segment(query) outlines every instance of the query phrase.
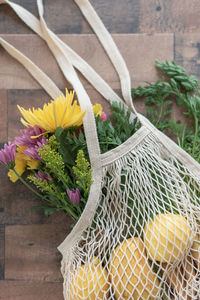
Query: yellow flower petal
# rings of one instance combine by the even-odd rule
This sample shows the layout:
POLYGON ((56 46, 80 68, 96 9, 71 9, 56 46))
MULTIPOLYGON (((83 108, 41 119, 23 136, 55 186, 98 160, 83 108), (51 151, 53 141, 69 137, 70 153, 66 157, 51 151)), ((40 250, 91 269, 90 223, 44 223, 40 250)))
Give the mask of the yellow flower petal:
POLYGON ((55 132, 58 126, 65 128, 82 125, 83 119, 85 112, 82 112, 80 107, 77 103, 77 101, 73 102, 74 96, 74 92, 69 92, 66 88, 66 96, 62 95, 55 100, 51 100, 51 102, 47 104, 44 104, 43 109, 35 109, 35 108, 27 110, 23 108, 18 106, 19 109, 23 117, 21 121, 26 127, 33 126, 37 125, 45 131, 50 132, 55 132))
POLYGON ((28 165, 29 169, 37 169, 38 165, 39 165, 40 161, 34 159, 24 154, 24 150, 28 149, 27 148, 27 147, 19 145, 18 144, 17 151, 18 153, 16 154, 19 161, 19 159, 20 159, 24 161, 27 167, 28 165))
POLYGON ((35 160, 32 158, 31 158, 25 162, 28 164, 26 165, 30 168, 27 168, 32 170, 34 169, 37 169, 40 162, 41 161, 35 160))
POLYGON ((98 104, 98 103, 93 106, 93 111, 95 115, 96 116, 100 115, 101 117, 102 112, 102 108, 101 104, 98 104))
MULTIPOLYGON (((15 166, 14 168, 19 175, 21 176, 24 172, 26 168, 26 162, 21 156, 21 154, 17 153, 16 152, 15 159, 15 166)), ((10 170, 8 173, 8 175, 10 179, 12 182, 16 182, 18 179, 17 175, 12 171, 14 170, 10 170)))
MULTIPOLYGON (((19 145, 17 147, 17 152, 15 156, 15 166, 14 168, 16 171, 20 176, 25 172, 26 168, 27 166, 28 168, 29 169, 37 169, 38 165, 39 165, 40 161, 34 159, 28 156, 23 153, 27 148, 27 147, 19 145)), ((10 170, 8 173, 8 175, 10 179, 12 182, 16 182, 18 179, 17 175, 12 171, 14 170, 10 170)))

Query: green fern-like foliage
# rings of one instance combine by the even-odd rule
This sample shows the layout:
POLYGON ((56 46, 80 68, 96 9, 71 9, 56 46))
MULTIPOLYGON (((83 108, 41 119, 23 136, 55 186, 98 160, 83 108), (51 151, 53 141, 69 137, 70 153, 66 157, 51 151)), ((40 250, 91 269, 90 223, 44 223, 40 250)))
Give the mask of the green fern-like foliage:
POLYGON ((180 86, 184 88, 186 91, 191 92, 195 90, 198 90, 199 84, 198 80, 195 76, 187 74, 185 69, 182 66, 178 65, 174 62, 167 62, 169 61, 159 62, 157 59, 156 62, 156 67, 162 71, 165 74, 169 76, 171 80, 173 79, 176 83, 180 84, 180 86))
POLYGON ((144 86, 140 86, 132 89, 132 94, 133 100, 137 97, 145 98, 145 106, 146 110, 145 115, 158 129, 170 135, 179 145, 199 162, 200 162, 199 146, 200 140, 199 124, 200 108, 200 93, 198 80, 195 76, 187 74, 184 68, 178 65, 174 62, 170 62, 166 61, 162 62, 156 61, 156 67, 160 70, 163 75, 162 81, 158 81, 155 83, 148 83, 144 86), (175 102, 184 109, 184 114, 188 115, 190 119, 190 123, 193 122, 193 124, 183 123, 179 120, 171 120, 170 117, 172 110, 172 104, 175 102))

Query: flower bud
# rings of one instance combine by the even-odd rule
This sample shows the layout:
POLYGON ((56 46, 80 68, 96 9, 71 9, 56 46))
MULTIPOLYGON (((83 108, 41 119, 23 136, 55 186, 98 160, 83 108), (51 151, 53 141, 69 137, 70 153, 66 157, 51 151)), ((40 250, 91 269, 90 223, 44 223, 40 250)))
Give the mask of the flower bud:
POLYGON ((73 190, 67 189, 67 193, 69 197, 71 202, 75 204, 79 204, 80 202, 81 196, 80 192, 78 188, 74 189, 71 189, 73 190))
POLYGON ((100 121, 103 122, 106 120, 107 120, 107 116, 105 112, 103 111, 102 110, 101 117, 100 121))

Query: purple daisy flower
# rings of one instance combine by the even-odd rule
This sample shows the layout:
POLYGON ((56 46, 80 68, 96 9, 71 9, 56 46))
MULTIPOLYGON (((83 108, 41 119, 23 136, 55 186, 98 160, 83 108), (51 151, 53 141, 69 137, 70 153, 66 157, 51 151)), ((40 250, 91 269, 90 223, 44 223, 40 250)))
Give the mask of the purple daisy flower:
POLYGON ((71 189, 73 190, 68 189, 66 190, 71 202, 74 204, 79 204, 81 199, 81 195, 79 189, 77 188, 75 189, 71 189))
POLYGON ((43 149, 43 145, 47 145, 48 143, 46 139, 47 138, 42 137, 42 140, 37 142, 38 143, 31 147, 30 147, 25 150, 24 149, 24 154, 36 160, 41 160, 41 158, 39 154, 39 149, 43 149))
POLYGON ((2 165, 7 165, 14 162, 15 161, 16 145, 15 143, 8 142, 8 144, 4 144, 4 150, 3 148, 0 152, 0 163, 4 164, 2 165))
POLYGON ((48 143, 46 139, 43 135, 44 131, 39 126, 35 125, 34 127, 29 126, 28 129, 22 130, 20 130, 20 133, 23 135, 15 137, 15 143, 19 145, 21 145, 27 147, 27 148, 24 152, 24 154, 36 160, 41 160, 41 158, 39 155, 38 149, 43 147, 44 143, 46 146, 48 143))
POLYGON ((44 180, 48 181, 51 181, 52 179, 53 178, 49 175, 43 172, 39 171, 37 171, 39 172, 34 175, 36 178, 43 180, 41 181, 46 181, 44 180))
POLYGON ((24 146, 29 147, 35 146, 37 143, 38 142, 42 140, 43 136, 43 132, 44 132, 39 126, 35 125, 34 127, 29 127, 29 128, 24 130, 20 130, 20 132, 22 136, 19 136, 15 137, 15 142, 16 144, 24 146), (38 136, 37 138, 33 138, 36 136, 38 136))
POLYGON ((34 147, 30 147, 25 150, 24 149, 24 154, 29 157, 33 158, 35 160, 41 160, 41 156, 40 158, 38 151, 38 147, 36 146, 32 146, 34 147))

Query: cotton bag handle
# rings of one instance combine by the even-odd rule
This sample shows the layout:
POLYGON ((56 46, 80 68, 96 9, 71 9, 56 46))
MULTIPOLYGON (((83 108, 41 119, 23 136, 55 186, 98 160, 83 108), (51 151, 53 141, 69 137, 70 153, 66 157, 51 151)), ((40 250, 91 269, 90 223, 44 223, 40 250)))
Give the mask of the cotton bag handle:
POLYGON ((3 48, 14 58, 22 64, 29 72, 38 83, 42 86, 47 93, 54 99, 58 97, 63 93, 48 76, 35 64, 28 58, 18 50, 2 38, 0 36, 0 43, 3 48))
POLYGON ((99 168, 101 165, 99 155, 100 157, 100 150, 98 140, 94 115, 92 106, 88 95, 85 90, 76 73, 71 63, 68 59, 64 54, 62 49, 57 41, 54 41, 54 37, 47 27, 43 17, 43 5, 42 0, 38 0, 37 2, 40 19, 41 28, 43 33, 43 36, 48 45, 50 49, 54 55, 65 77, 72 85, 78 97, 80 105, 82 110, 85 111, 85 115, 83 121, 89 155, 92 168, 95 169, 99 168))
MULTIPOLYGON (((105 99, 111 102, 115 101, 124 102, 113 90, 102 78, 102 77, 98 75, 94 69, 74 51, 65 43, 51 31, 51 33, 53 36, 54 40, 58 42, 64 53, 68 58, 71 62, 74 67, 79 70, 82 74, 105 99)), ((23 7, 8 0, 0 0, 0 4, 7 4, 11 7, 21 20, 37 34, 44 40, 43 33, 40 26, 40 21, 36 17, 23 7)))
POLYGON ((89 0, 73 0, 77 5, 97 36, 102 45, 116 70, 119 76, 121 85, 122 94, 124 99, 126 103, 133 112, 137 114, 132 102, 131 91, 131 81, 129 72, 125 62, 116 45, 111 35, 105 27, 103 23, 90 3, 89 0))

